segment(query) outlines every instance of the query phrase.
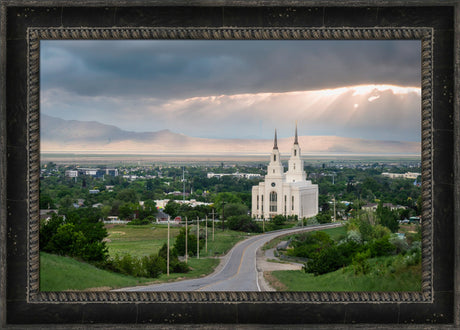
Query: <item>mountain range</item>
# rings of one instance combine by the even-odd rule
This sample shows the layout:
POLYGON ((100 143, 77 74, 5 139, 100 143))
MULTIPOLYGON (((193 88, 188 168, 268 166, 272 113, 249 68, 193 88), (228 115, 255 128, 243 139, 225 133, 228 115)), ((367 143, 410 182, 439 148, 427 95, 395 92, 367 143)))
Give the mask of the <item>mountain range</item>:
MULTIPOLYGON (((212 139, 192 137, 173 132, 167 129, 154 132, 135 132, 123 130, 115 126, 93 121, 66 120, 41 114, 41 153, 122 154, 189 155, 268 155, 273 147, 273 140, 253 139, 212 139)), ((389 154, 420 155, 421 147, 420 142, 394 141, 384 141, 334 136, 299 136, 299 143, 304 155, 309 154, 389 154)), ((293 138, 278 138, 278 146, 281 154, 288 154, 292 148, 293 138)))

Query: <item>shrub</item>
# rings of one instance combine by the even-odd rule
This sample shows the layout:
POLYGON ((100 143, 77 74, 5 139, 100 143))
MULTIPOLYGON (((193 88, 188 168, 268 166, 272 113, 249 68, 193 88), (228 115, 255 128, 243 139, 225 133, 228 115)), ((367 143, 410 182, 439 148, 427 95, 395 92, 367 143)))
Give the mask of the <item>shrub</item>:
POLYGON ((348 241, 352 241, 357 243, 360 244, 362 243, 362 239, 361 235, 359 231, 355 230, 352 229, 347 232, 347 239, 348 241))
POLYGON ((116 255, 112 262, 113 267, 119 272, 126 275, 137 276, 144 276, 144 271, 142 263, 139 258, 133 257, 129 254, 126 254, 121 257, 116 255))
POLYGON ((321 212, 316 215, 316 219, 320 224, 331 223, 332 221, 332 215, 330 211, 324 211, 322 212, 321 212))
POLYGON ((142 263, 145 273, 146 277, 156 278, 166 271, 166 260, 158 255, 159 254, 154 254, 152 255, 143 257, 142 259, 142 263))
POLYGON ((292 243, 293 249, 288 251, 287 254, 292 256, 306 258, 311 258, 314 254, 319 252, 323 249, 332 246, 334 242, 327 233, 320 231, 310 233, 305 233, 298 235, 296 239, 292 243))
POLYGON ((378 224, 373 227, 372 236, 373 238, 378 239, 382 238, 386 236, 390 236, 391 235, 391 231, 386 227, 379 224, 378 224))
POLYGON ((323 274, 334 271, 338 269, 344 265, 343 257, 339 250, 338 246, 332 246, 322 250, 318 253, 314 255, 312 259, 308 261, 305 271, 309 273, 313 273, 315 276, 323 274))
POLYGON ((282 215, 275 215, 271 220, 273 224, 277 227, 279 227, 283 225, 286 221, 286 217, 285 217, 282 215))
POLYGON ((363 249, 363 245, 356 242, 352 240, 341 243, 341 244, 337 245, 339 250, 342 255, 342 260, 344 265, 349 265, 352 261, 352 257, 363 249))
POLYGON ((370 251, 368 250, 365 252, 359 252, 354 256, 352 261, 354 272, 355 275, 362 274, 366 274, 368 273, 370 269, 370 265, 368 261, 368 259, 370 256, 370 251))
POLYGON ((316 217, 313 217, 306 219, 306 221, 303 220, 305 225, 315 225, 319 224, 318 219, 317 221, 316 217))
POLYGON ((152 222, 149 220, 151 219, 147 218, 141 219, 137 218, 133 220, 129 222, 128 221, 128 225, 146 225, 152 222))
POLYGON ((400 237, 396 235, 394 235, 389 239, 390 243, 394 245, 396 248, 396 252, 397 254, 404 253, 409 249, 409 246, 405 238, 400 237))
MULTIPOLYGON (((176 238, 173 248, 174 252, 174 254, 184 256, 185 254, 185 228, 181 228, 179 234, 176 238)), ((190 227, 188 228, 187 243, 188 243, 187 250, 189 256, 197 255, 196 254, 197 250, 197 246, 196 242, 197 238, 195 234, 190 234, 190 227)), ((202 244, 200 244, 201 248, 202 244)))
POLYGON ((369 251, 370 251, 370 257, 386 256, 391 254, 395 252, 396 248, 396 246, 389 242, 389 241, 388 237, 382 237, 382 238, 375 240, 368 244, 369 251))
MULTIPOLYGON (((169 260, 169 264, 170 272, 182 273, 190 271, 188 266, 185 262, 181 262, 179 261, 177 253, 175 249, 170 249, 169 260)), ((167 260, 167 244, 165 243, 160 250, 159 249, 158 255, 165 260, 167 260)))
POLYGON ((239 216, 232 216, 227 219, 227 224, 229 229, 238 231, 251 232, 262 232, 262 230, 260 226, 248 215, 241 215, 239 216))
POLYGON ((84 208, 77 210, 68 211, 65 218, 53 214, 50 220, 42 225, 40 229, 40 249, 47 252, 81 258, 86 261, 97 262, 105 261, 107 257, 107 248, 103 240, 107 235, 107 231, 99 220, 101 216, 101 211, 93 208, 84 208))

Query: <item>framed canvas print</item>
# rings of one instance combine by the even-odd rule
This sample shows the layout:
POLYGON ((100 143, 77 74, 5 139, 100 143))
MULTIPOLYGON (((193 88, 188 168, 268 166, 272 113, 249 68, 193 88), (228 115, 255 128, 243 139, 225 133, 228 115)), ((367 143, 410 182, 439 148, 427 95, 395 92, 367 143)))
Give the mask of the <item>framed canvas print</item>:
POLYGON ((455 4, 406 5, 376 4, 364 7, 352 2, 345 6, 304 4, 211 4, 126 4, 116 1, 106 8, 90 1, 86 7, 52 2, 38 5, 20 2, 3 5, 2 43, 7 46, 2 54, 2 123, 4 131, 2 186, 2 259, 7 266, 3 268, 2 297, 4 324, 155 324, 201 323, 210 326, 220 324, 329 324, 332 328, 348 324, 434 324, 453 326, 457 320, 455 293, 457 273, 455 180, 457 140, 454 128, 458 106, 454 91, 455 4))

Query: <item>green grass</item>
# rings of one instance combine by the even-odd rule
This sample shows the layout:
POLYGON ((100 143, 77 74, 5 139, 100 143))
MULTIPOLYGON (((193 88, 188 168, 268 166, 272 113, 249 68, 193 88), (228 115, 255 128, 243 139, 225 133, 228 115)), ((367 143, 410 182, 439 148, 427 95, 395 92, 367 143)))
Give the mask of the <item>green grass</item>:
MULTIPOLYGON (((202 277, 213 272, 221 260, 213 256, 225 254, 239 241, 249 236, 245 233, 228 230, 223 231, 216 228, 214 241, 212 241, 212 229, 208 228, 208 249, 206 253, 204 243, 200 252, 200 259, 193 257, 188 259, 188 264, 192 270, 187 273, 171 273, 169 277, 164 273, 158 278, 138 278, 115 273, 97 268, 87 263, 78 261, 74 259, 40 252, 40 287, 42 291, 88 290, 89 289, 106 291, 111 289, 141 285, 148 283, 159 283, 192 278, 202 277)), ((110 242, 107 243, 110 256, 129 254, 135 257, 140 257, 156 253, 167 240, 167 225, 149 225, 137 226, 117 225, 108 229, 110 242)), ((174 237, 178 235, 180 228, 176 227, 170 227, 171 247, 174 243, 174 237)), ((191 226, 191 232, 196 233, 196 226, 191 226)))
POLYGON ((224 255, 238 242, 249 237, 255 234, 248 235, 248 233, 239 232, 226 229, 224 232, 222 229, 215 229, 214 241, 212 241, 212 229, 208 227, 208 234, 207 253, 205 250, 205 246, 203 243, 200 250, 200 257, 212 257, 218 255, 224 255))
MULTIPOLYGON (((167 225, 153 225, 149 224, 136 226, 132 225, 117 225, 107 229, 109 242, 107 244, 110 256, 129 254, 132 256, 139 257, 146 256, 158 252, 161 247, 167 242, 167 225)), ((180 228, 170 226, 170 244, 174 245, 174 237, 178 235, 180 228)))
POLYGON ((355 275, 353 271, 353 267, 349 266, 327 274, 316 276, 299 271, 274 271, 269 274, 268 279, 271 284, 279 291, 421 291, 421 265, 412 266, 401 268, 393 273, 389 272, 380 272, 380 265, 390 258, 394 259, 397 257, 382 257, 382 258, 369 259, 372 269, 367 275, 355 275))
MULTIPOLYGON (((328 233, 331 237, 331 238, 335 240, 339 240, 343 235, 346 235, 346 230, 345 226, 341 226, 339 227, 331 228, 322 230, 318 230, 318 231, 322 231, 328 233)), ((264 250, 274 248, 282 241, 286 241, 290 239, 290 238, 298 235, 300 234, 288 234, 290 235, 281 236, 274 239, 266 243, 262 248, 264 250)))
POLYGON ((99 290, 108 290, 122 287, 135 286, 143 283, 152 282, 152 279, 144 278, 137 278, 107 271, 97 268, 89 264, 70 258, 41 252, 40 255, 40 291, 47 291, 84 290, 90 289, 99 290))
POLYGON ((214 258, 202 258, 198 259, 194 258, 188 258, 188 264, 192 269, 187 273, 170 273, 169 278, 166 273, 161 275, 156 279, 152 279, 152 283, 156 284, 168 282, 173 282, 179 280, 197 278, 205 276, 213 272, 216 267, 218 266, 220 259, 214 258))
POLYGON ((340 240, 343 236, 346 236, 347 231, 345 226, 342 226, 338 227, 321 230, 320 231, 326 232, 332 239, 336 241, 340 240))
MULTIPOLYGON (((136 257, 140 257, 156 253, 167 241, 167 225, 145 225, 139 226, 118 225, 108 229, 109 236, 108 237, 110 241, 107 244, 110 256, 129 254, 136 257)), ((225 254, 239 241, 248 237, 249 234, 226 229, 224 232, 219 228, 215 228, 214 241, 212 241, 212 228, 208 228, 208 248, 206 253, 204 243, 201 244, 200 257, 211 257, 225 254)), ((170 227, 170 245, 173 246, 176 237, 179 233, 181 227, 170 227)), ((196 235, 196 225, 190 226, 190 233, 196 235)), ((201 233, 204 233, 204 226, 200 226, 201 233)))

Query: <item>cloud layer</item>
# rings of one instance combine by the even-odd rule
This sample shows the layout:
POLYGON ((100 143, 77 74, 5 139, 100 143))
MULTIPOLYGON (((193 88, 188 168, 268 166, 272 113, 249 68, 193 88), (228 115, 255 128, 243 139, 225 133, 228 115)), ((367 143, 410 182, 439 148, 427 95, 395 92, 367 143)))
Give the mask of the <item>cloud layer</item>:
POLYGON ((94 120, 132 131, 155 131, 167 129, 190 136, 210 138, 268 138, 276 127, 282 136, 291 136, 295 120, 299 120, 299 129, 306 135, 331 135, 382 140, 420 141, 420 41, 313 41, 309 40, 295 41, 210 41, 188 40, 112 41, 73 41, 41 41, 41 112, 64 119, 94 120))

